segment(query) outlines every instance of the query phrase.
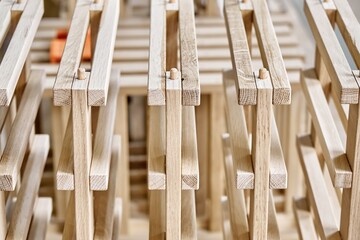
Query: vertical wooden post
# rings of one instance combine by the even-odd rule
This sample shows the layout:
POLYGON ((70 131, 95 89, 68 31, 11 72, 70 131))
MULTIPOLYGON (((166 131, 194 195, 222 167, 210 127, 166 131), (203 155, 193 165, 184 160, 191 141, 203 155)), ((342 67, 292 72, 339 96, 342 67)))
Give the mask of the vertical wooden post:
POLYGON ((181 180, 181 140, 182 106, 181 77, 175 68, 170 70, 170 77, 168 76, 166 80, 166 239, 171 240, 181 240, 181 191, 182 187, 181 180))
POLYGON ((255 176, 254 190, 250 193, 250 235, 251 239, 267 239, 268 217, 269 180, 270 143, 271 139, 271 125, 272 103, 272 84, 268 73, 266 77, 262 75, 263 71, 260 71, 260 78, 257 79, 257 86, 258 90, 257 97, 257 104, 254 108, 253 115, 253 124, 252 155, 253 164, 255 176))
POLYGON ((93 203, 93 195, 90 189, 89 180, 90 167, 92 155, 91 132, 91 108, 88 106, 87 85, 88 87, 89 73, 84 80, 75 79, 72 88, 72 104, 73 130, 74 164, 74 179, 76 184, 75 191, 75 208, 76 230, 76 235, 77 239, 92 239, 94 234, 93 203))

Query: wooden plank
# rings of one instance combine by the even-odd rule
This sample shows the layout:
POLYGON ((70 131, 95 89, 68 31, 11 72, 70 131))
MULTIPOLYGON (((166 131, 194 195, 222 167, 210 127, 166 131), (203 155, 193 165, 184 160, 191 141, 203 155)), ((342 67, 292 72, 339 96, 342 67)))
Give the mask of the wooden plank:
POLYGON ((105 190, 108 188, 109 176, 110 171, 111 147, 112 138, 113 138, 114 129, 116 113, 119 81, 120 76, 119 71, 113 71, 111 78, 110 87, 107 105, 100 107, 97 126, 96 130, 94 143, 93 154, 90 171, 90 189, 98 191, 105 190))
POLYGON ((165 238, 166 227, 165 220, 166 211, 164 205, 165 207, 165 191, 163 190, 157 190, 153 191, 149 191, 149 240, 164 240, 165 238))
POLYGON ((57 190, 74 190, 74 163, 73 140, 73 121, 71 113, 70 113, 68 121, 66 128, 65 135, 62 142, 63 142, 61 151, 59 159, 59 162, 56 174, 56 186, 57 190))
POLYGON ((111 164, 109 180, 109 188, 105 191, 99 191, 94 193, 94 214, 95 226, 94 239, 111 239, 113 230, 114 211, 116 183, 116 174, 118 170, 118 163, 120 160, 121 153, 120 152, 121 140, 120 136, 116 135, 112 138, 111 151, 111 164))
POLYGON ((0 161, 0 189, 4 191, 13 191, 16 185, 18 176, 28 145, 31 130, 33 126, 41 100, 45 86, 44 82, 45 76, 45 72, 40 70, 33 70, 30 75, 30 77, 24 92, 18 111, 11 129, 7 143, 0 161))
POLYGON ((352 177, 352 173, 345 150, 338 133, 323 91, 320 83, 317 79, 314 70, 303 72, 301 82, 304 94, 306 98, 307 105, 312 117, 312 121, 318 135, 319 140, 331 178, 335 187, 343 188, 347 188, 351 187, 352 177))
POLYGON ((52 203, 52 199, 48 197, 39 197, 37 201, 34 210, 34 214, 32 220, 31 225, 27 239, 31 240, 44 239, 46 238, 47 229, 49 224, 52 212, 53 207, 52 203))
POLYGON ((346 1, 333 0, 334 5, 335 4, 337 12, 336 18, 336 22, 339 29, 341 33, 358 68, 360 67, 360 43, 359 45, 360 37, 360 25, 349 3, 346 1))
POLYGON ((291 100, 291 89, 285 66, 281 53, 279 45, 277 41, 276 34, 272 23, 270 13, 267 4, 266 0, 258 0, 252 2, 254 11, 254 21, 255 31, 257 36, 259 48, 262 56, 262 61, 264 65, 268 70, 270 74, 273 87, 273 104, 290 104, 291 100))
POLYGON ((247 216, 247 212, 244 195, 243 191, 236 188, 235 181, 234 169, 234 164, 230 146, 230 139, 229 134, 222 134, 223 147, 224 159, 224 164, 226 183, 226 187, 228 198, 228 205, 230 218, 231 228, 232 235, 234 239, 249 239, 249 228, 247 216))
POLYGON ((182 76, 182 104, 185 106, 196 106, 200 105, 200 90, 199 69, 198 56, 197 51, 196 32, 195 27, 194 4, 193 0, 183 0, 179 2, 179 25, 180 47, 180 60, 182 76))
POLYGON ((281 239, 280 234, 280 232, 278 224, 276 211, 275 207, 275 203, 273 199, 273 195, 271 191, 269 193, 269 200, 268 205, 269 203, 268 216, 268 239, 271 240, 276 240, 281 239))
POLYGON ((308 191, 310 203, 313 211, 314 211, 315 225, 322 239, 342 239, 340 235, 339 227, 333 212, 332 206, 329 200, 329 196, 327 190, 326 184, 322 176, 323 176, 315 148, 314 148, 310 135, 305 136, 297 138, 297 145, 302 167, 304 174, 308 191))
POLYGON ((257 78, 257 82, 256 82, 258 90, 257 99, 257 104, 253 110, 253 120, 252 124, 253 128, 252 134, 252 160, 256 176, 254 180, 254 189, 250 194, 250 216, 249 220, 250 230, 250 239, 267 239, 268 223, 268 215, 263 213, 268 212, 269 206, 269 172, 271 132, 272 98, 273 89, 269 75, 267 78, 261 79, 257 78))
POLYGON ((105 105, 107 101, 107 95, 109 86, 111 71, 112 60, 113 56, 116 36, 117 26, 119 19, 119 0, 109 0, 104 3, 104 8, 102 12, 100 22, 96 44, 98 46, 95 50, 92 61, 92 65, 90 79, 88 89, 88 103, 92 106, 98 106, 105 105))
POLYGON ((182 191, 181 202, 181 239, 184 240, 197 240, 197 228, 195 198, 195 194, 194 190, 184 190, 186 191, 182 191))
POLYGON ((122 202, 121 198, 116 198, 115 201, 114 214, 114 218, 113 225, 114 225, 113 229, 112 240, 118 240, 120 236, 120 230, 118 226, 122 225, 121 224, 122 216, 122 202))
POLYGON ((23 177, 21 186, 19 191, 17 195, 17 201, 11 217, 6 238, 7 239, 27 239, 27 235, 30 227, 31 222, 31 218, 40 185, 43 170, 46 162, 49 149, 49 135, 35 135, 33 143, 31 147, 30 153, 23 177))
POLYGON ((199 189, 199 172, 198 153, 197 142, 195 112, 195 108, 192 106, 183 106, 182 111, 182 124, 181 143, 181 177, 182 189, 199 189))
POLYGON ((293 211, 295 216, 295 220, 299 237, 300 240, 312 239, 316 239, 318 238, 313 222, 311 213, 306 198, 299 198, 295 199, 294 197, 293 202, 293 211))
POLYGON ((89 179, 91 159, 92 158, 91 129, 91 108, 88 106, 87 89, 89 79, 89 75, 87 72, 84 80, 75 79, 72 88, 72 104, 73 130, 74 168, 74 182, 76 182, 75 193, 75 208, 76 230, 76 239, 92 239, 94 232, 93 205, 93 195, 90 189, 89 179))
POLYGON ((223 84, 225 93, 226 105, 226 115, 227 125, 229 130, 231 147, 234 164, 234 168, 236 181, 236 185, 237 189, 254 189, 254 173, 253 166, 251 158, 251 154, 248 137, 248 133, 246 128, 246 124, 243 106, 239 106, 237 103, 237 99, 234 79, 235 75, 233 70, 223 73, 223 84))
POLYGON ((149 54, 148 73, 148 105, 165 105, 165 72, 166 68, 165 63, 165 35, 166 26, 165 17, 165 1, 161 0, 155 0, 151 2, 151 7, 150 40, 149 54))
POLYGON ((43 5, 43 1, 39 0, 34 0, 27 3, 25 8, 22 13, 7 49, 7 50, 3 57, 2 61, 0 65, 0 72, 2 73, 0 76, 0 105, 4 105, 9 106, 10 103, 23 67, 26 61, 26 58, 30 50, 30 48, 44 11, 43 5))
POLYGON ((10 28, 11 18, 11 9, 13 5, 14 1, 10 0, 7 1, 4 0, 0 2, 0 46, 1 46, 5 38, 9 28, 10 28))
POLYGON ((181 239, 181 161, 181 146, 182 124, 181 85, 181 73, 177 71, 177 76, 173 79, 167 78, 166 81, 166 186, 166 239, 181 239))
POLYGON ((351 73, 351 69, 344 54, 325 12, 320 2, 316 0, 306 0, 304 4, 304 11, 318 46, 319 51, 331 78, 333 89, 341 103, 347 103, 352 104, 358 102, 359 92, 359 87, 351 73))
POLYGON ((65 46, 60 63, 56 79, 53 90, 54 92, 54 105, 60 106, 63 105, 71 105, 71 89, 73 82, 73 80, 79 67, 88 29, 90 18, 90 8, 91 2, 86 0, 77 1, 67 38, 65 46))
POLYGON ((255 105, 257 96, 257 90, 251 62, 250 50, 248 46, 247 35, 242 15, 240 10, 238 1, 234 0, 226 0, 225 2, 224 13, 227 32, 233 69, 235 69, 236 75, 236 79, 235 83, 236 87, 236 91, 238 98, 238 104, 243 105, 255 105))
POLYGON ((223 239, 226 240, 233 240, 232 232, 231 231, 230 214, 228 199, 226 196, 222 196, 221 199, 221 203, 222 223, 222 227, 223 239))
POLYGON ((75 227, 76 229, 75 214, 75 194, 73 190, 70 194, 69 202, 68 203, 66 213, 66 217, 64 223, 64 228, 63 232, 62 237, 63 240, 75 240, 76 238, 75 227))

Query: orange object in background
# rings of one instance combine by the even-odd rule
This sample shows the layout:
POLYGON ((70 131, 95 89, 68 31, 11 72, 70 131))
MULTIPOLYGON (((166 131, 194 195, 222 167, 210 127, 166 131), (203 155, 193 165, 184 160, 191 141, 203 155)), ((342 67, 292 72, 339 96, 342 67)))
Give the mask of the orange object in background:
MULTIPOLYGON (((49 55, 50 53, 50 62, 53 63, 59 63, 61 59, 64 49, 68 33, 68 29, 59 29, 57 32, 56 38, 54 38, 51 42, 49 55)), ((91 46, 90 29, 87 34, 82 58, 83 61, 90 61, 91 59, 91 46)))

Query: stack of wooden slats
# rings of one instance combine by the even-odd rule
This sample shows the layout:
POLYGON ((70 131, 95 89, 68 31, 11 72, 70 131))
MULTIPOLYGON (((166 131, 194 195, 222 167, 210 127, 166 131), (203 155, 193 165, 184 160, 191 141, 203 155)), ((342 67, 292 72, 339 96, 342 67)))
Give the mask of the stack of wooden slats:
POLYGON ((316 59, 314 68, 302 71, 301 84, 311 118, 311 133, 297 137, 297 143, 298 151, 302 168, 306 181, 307 193, 306 197, 294 199, 293 206, 300 239, 314 239, 319 237, 323 239, 360 239, 359 188, 360 179, 358 176, 360 163, 359 152, 359 105, 359 70, 352 70, 336 35, 334 29, 335 24, 339 29, 341 34, 356 66, 360 69, 360 49, 358 43, 360 39, 359 31, 360 25, 350 7, 348 1, 332 0, 322 2, 315 0, 304 0, 304 11, 310 27, 316 42, 316 59))

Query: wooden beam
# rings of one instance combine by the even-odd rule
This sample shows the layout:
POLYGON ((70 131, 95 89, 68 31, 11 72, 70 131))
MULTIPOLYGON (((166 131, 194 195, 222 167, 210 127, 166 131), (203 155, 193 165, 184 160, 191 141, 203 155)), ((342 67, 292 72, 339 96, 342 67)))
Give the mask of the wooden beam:
POLYGON ((351 73, 351 69, 344 54, 333 29, 323 8, 320 1, 316 0, 306 0, 304 3, 304 11, 318 46, 319 51, 331 78, 333 89, 341 103, 346 103, 351 104, 358 103, 359 91, 359 87, 351 73))
POLYGON ((14 191, 18 177, 28 145, 30 135, 39 107, 45 86, 44 82, 45 78, 45 72, 40 70, 33 70, 30 75, 30 77, 26 87, 17 113, 11 129, 7 143, 0 161, 0 189, 4 191, 14 191))
POLYGON ((93 205, 93 195, 90 189, 89 179, 91 159, 92 158, 91 117, 91 110, 87 103, 88 99, 87 88, 89 79, 89 75, 87 72, 84 80, 75 79, 72 88, 72 104, 73 130, 74 168, 74 181, 76 182, 75 193, 75 208, 76 230, 76 239, 92 239, 94 232, 93 205))
POLYGON ((111 78, 110 87, 107 105, 100 107, 97 127, 96 130, 94 143, 93 154, 91 165, 90 174, 90 189, 98 191, 105 190, 108 188, 109 176, 110 170, 111 148, 111 144, 113 137, 115 122, 116 115, 117 101, 119 89, 119 79, 120 75, 118 71, 113 71, 111 78))
POLYGON ((109 0, 105 2, 104 8, 101 15, 100 23, 97 35, 96 46, 92 60, 92 65, 90 79, 88 89, 88 101, 89 105, 94 106, 101 106, 106 104, 110 79, 112 62, 114 50, 116 35, 117 27, 119 19, 119 0, 109 0))
POLYGON ((39 199, 38 197, 34 210, 34 212, 29 232, 27 239, 31 240, 44 239, 46 238, 47 229, 49 224, 53 208, 52 199, 48 197, 40 197, 39 199))
POLYGON ((335 187, 343 188, 347 188, 351 187, 352 177, 352 172, 349 164, 347 155, 344 148, 338 133, 323 91, 320 82, 317 78, 313 70, 303 72, 301 80, 302 88, 306 99, 307 105, 312 117, 312 121, 316 130, 323 154, 331 176, 332 181, 335 187))
POLYGON ((196 214, 195 195, 195 191, 193 190, 184 190, 186 191, 182 191, 181 202, 181 239, 184 240, 197 240, 197 221, 196 214))
POLYGON ((259 47, 261 53, 263 65, 267 68, 270 74, 271 79, 273 87, 273 104, 290 104, 291 100, 291 89, 285 66, 277 39, 273 24, 272 25, 271 17, 266 0, 255 0, 257 1, 252 1, 253 5, 254 13, 254 25, 259 47))
MULTIPOLYGON (((7 49, 0 65, 0 105, 5 106, 3 105, 9 106, 13 96, 16 86, 29 52, 32 43, 44 12, 43 1, 41 0, 28 1, 22 13, 7 49)), ((0 41, 1 43, 1 36, 0 41)))
POLYGON ((11 9, 14 3, 12 0, 6 1, 5 0, 0 2, 0 46, 1 46, 3 42, 10 27, 11 21, 11 9))
POLYGON ((35 135, 33 143, 31 147, 30 153, 23 177, 21 186, 19 192, 17 196, 17 201, 11 217, 6 238, 7 239, 27 239, 27 237, 31 222, 31 216, 32 218, 35 203, 38 193, 43 172, 49 149, 49 135, 35 135))
POLYGON ((257 90, 251 62, 251 56, 249 47, 247 39, 247 34, 245 26, 243 21, 243 17, 239 7, 238 1, 234 0, 225 0, 224 14, 225 20, 226 25, 232 63, 233 68, 236 74, 236 79, 235 83, 236 87, 236 91, 238 98, 238 104, 243 105, 255 105, 257 96, 257 90))
POLYGON ((90 9, 91 1, 83 0, 77 1, 70 27, 67 38, 65 46, 59 66, 56 79, 53 90, 54 92, 54 105, 58 106, 67 105, 71 105, 71 88, 73 84, 73 80, 80 65, 82 55, 90 20, 90 9))
POLYGON ((151 2, 151 17, 150 30, 151 28, 150 37, 149 57, 148 86, 148 105, 165 105, 165 73, 166 69, 165 62, 165 35, 166 30, 165 11, 165 1, 161 0, 155 0, 151 2))
POLYGON ((182 76, 182 104, 185 106, 196 106, 200 105, 200 91, 199 68, 197 48, 196 33, 195 27, 194 4, 193 0, 180 0, 179 3, 179 25, 180 47, 180 60, 182 76))

